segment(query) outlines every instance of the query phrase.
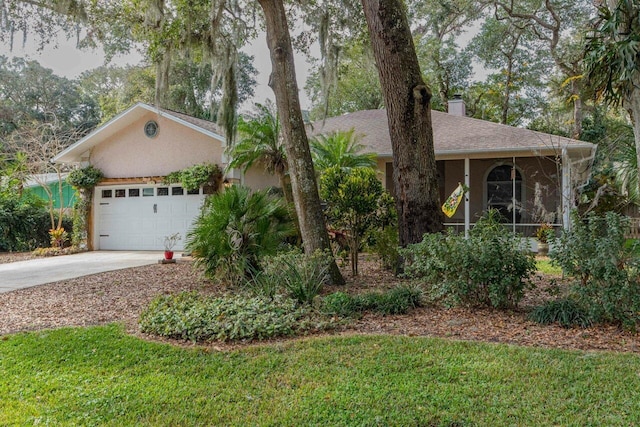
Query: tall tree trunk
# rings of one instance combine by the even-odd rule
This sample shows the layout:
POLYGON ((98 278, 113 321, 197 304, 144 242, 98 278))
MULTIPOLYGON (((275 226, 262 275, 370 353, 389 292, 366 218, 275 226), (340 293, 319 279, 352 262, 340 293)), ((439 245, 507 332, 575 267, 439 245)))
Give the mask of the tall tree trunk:
MULTIPOLYGON (((640 76, 634 79, 634 84, 631 90, 627 92, 623 100, 623 106, 629 114, 633 129, 636 153, 638 180, 638 185, 640 186, 640 76)), ((640 187, 637 189, 639 196, 640 194, 640 187)))
POLYGON ((362 0, 364 11, 377 64, 386 107, 393 153, 393 172, 399 230, 399 243, 403 246, 421 241, 425 233, 433 233, 442 230, 443 216, 440 207, 438 183, 433 142, 433 133, 430 109, 431 92, 423 81, 402 0, 362 0))
POLYGON ((578 79, 573 79, 571 82, 571 98, 573 101, 573 113, 572 138, 579 139, 582 132, 583 110, 581 95, 582 78, 578 79))
MULTIPOLYGON (((300 107, 292 47, 284 6, 282 0, 258 0, 265 15, 267 38, 272 64, 272 71, 269 84, 274 91, 279 115, 281 119, 284 143, 289 167, 293 197, 305 251, 308 255, 318 250, 331 250, 330 243, 322 212, 309 145, 300 107)), ((335 284, 344 284, 344 280, 334 260, 332 260, 330 267, 331 280, 335 284)))
POLYGON ((502 105, 501 124, 507 125, 510 105, 510 94, 512 82, 512 73, 513 63, 511 59, 509 59, 507 70, 507 74, 506 78, 505 87, 504 99, 502 105))

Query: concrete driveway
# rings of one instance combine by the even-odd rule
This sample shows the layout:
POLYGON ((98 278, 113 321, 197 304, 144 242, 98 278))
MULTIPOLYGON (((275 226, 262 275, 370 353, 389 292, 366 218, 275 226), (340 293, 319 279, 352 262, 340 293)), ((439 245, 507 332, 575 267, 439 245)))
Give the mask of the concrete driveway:
POLYGON ((153 264, 164 257, 162 251, 136 251, 132 252, 122 251, 93 251, 70 255, 42 258, 4 264, 0 264, 0 293, 33 286, 104 272, 153 264))

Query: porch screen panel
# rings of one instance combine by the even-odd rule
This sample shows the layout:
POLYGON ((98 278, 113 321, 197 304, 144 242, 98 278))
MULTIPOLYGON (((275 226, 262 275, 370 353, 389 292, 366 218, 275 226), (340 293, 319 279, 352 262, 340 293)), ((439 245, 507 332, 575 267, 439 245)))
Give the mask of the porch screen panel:
MULTIPOLYGON (((512 223, 513 215, 512 209, 514 184, 512 180, 512 173, 513 167, 509 165, 502 165, 494 168, 487 177, 487 205, 488 209, 495 209, 499 211, 503 217, 505 222, 512 223)), ((519 209, 522 199, 522 176, 516 168, 515 173, 515 189, 516 211, 516 223, 521 222, 521 214, 519 209)))

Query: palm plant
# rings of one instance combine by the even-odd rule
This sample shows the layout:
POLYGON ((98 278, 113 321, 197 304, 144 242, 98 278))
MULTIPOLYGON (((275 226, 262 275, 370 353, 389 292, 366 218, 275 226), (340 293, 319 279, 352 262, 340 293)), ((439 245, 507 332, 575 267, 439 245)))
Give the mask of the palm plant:
POLYGON ((264 104, 255 103, 256 112, 249 119, 239 118, 237 126, 239 141, 227 151, 231 159, 226 169, 239 168, 246 172, 251 166, 257 163, 262 164, 269 173, 277 175, 287 203, 292 201, 288 183, 286 154, 280 140, 280 125, 278 116, 272 104, 264 104))
MULTIPOLYGON (((584 60, 587 80, 596 97, 615 105, 621 104, 628 113, 634 132, 636 175, 640 176, 640 46, 638 38, 640 31, 640 21, 637 17, 640 13, 640 5, 637 0, 617 0, 609 2, 599 2, 598 11, 598 16, 593 23, 593 29, 588 34, 584 60)), ((640 180, 636 176, 635 185, 640 184, 640 180)), ((635 191, 636 195, 640 190, 636 187, 635 191)))
POLYGON ((621 141, 621 146, 617 154, 617 158, 614 162, 615 181, 621 193, 626 196, 629 202, 634 203, 640 203, 640 199, 638 179, 638 166, 637 161, 636 148, 633 142, 627 139, 621 141))
POLYGON ((247 187, 233 186, 224 191, 210 196, 206 201, 201 214, 196 221, 193 231, 188 234, 187 247, 193 254, 197 264, 204 266, 206 274, 210 277, 217 277, 235 285, 239 284, 260 268, 259 261, 262 256, 274 254, 285 238, 293 234, 294 230, 288 210, 282 200, 273 196, 266 190, 251 192, 247 187))
POLYGON ((326 170, 335 166, 345 169, 360 167, 375 168, 376 164, 376 155, 373 153, 362 153, 364 145, 358 143, 360 138, 352 129, 348 131, 336 131, 327 135, 320 135, 310 140, 311 150, 315 168, 321 174, 326 170))

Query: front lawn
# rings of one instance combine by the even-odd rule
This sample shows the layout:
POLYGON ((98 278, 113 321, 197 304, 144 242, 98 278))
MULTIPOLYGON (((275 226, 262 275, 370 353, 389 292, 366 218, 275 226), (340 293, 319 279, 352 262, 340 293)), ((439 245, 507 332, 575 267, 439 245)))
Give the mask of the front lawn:
POLYGON ((536 258, 536 265, 537 271, 543 274, 548 275, 557 276, 562 275, 562 269, 558 266, 551 263, 550 259, 546 258, 536 258))
POLYGON ((637 355, 553 350, 400 336, 364 336, 312 338, 245 348, 227 353, 202 348, 187 349, 149 342, 125 334, 120 326, 52 330, 3 336, 0 340, 0 425, 343 425, 435 425, 638 425, 640 421, 640 359, 637 355))

